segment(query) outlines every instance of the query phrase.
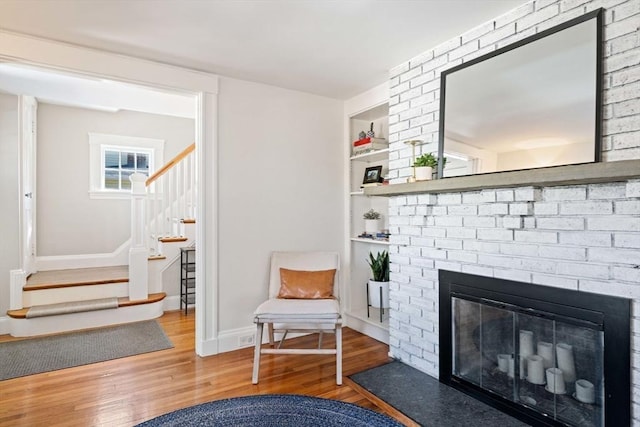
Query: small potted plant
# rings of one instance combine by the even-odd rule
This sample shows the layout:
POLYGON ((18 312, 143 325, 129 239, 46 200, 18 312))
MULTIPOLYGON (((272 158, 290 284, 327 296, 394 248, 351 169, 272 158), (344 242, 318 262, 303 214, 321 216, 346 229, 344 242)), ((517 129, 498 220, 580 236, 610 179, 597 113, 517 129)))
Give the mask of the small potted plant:
POLYGON ((371 269, 373 277, 369 280, 368 285, 369 305, 376 308, 389 308, 389 255, 387 251, 379 252, 374 256, 370 251, 369 258, 367 261, 371 269))
MULTIPOLYGON (((431 179, 438 166, 438 158, 431 153, 426 153, 416 158, 414 163, 416 180, 419 181, 427 180, 431 179)), ((446 164, 446 158, 443 158, 443 168, 446 164)))
POLYGON ((381 217, 379 212, 375 211, 374 209, 370 209, 370 210, 364 213, 363 217, 365 221, 365 233, 370 234, 376 234, 379 230, 379 221, 381 217))

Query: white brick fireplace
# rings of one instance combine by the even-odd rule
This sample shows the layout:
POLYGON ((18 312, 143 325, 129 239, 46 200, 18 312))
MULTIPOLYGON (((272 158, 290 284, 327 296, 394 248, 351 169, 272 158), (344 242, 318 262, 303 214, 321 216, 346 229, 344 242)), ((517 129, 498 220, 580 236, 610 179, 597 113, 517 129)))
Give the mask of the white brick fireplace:
MULTIPOLYGON (((391 280, 390 347, 392 356, 433 376, 438 377, 438 270, 442 269, 589 292, 632 298, 634 314, 640 307, 640 178, 619 181, 555 186, 542 185, 391 196, 389 203, 389 222, 391 237, 391 280)), ((605 8, 604 31, 603 160, 607 162, 640 158, 640 0, 540 0, 531 2, 436 47, 392 70, 390 101, 390 183, 404 183, 410 174, 411 154, 404 141, 416 138, 426 141, 422 151, 436 151, 438 137, 440 72, 600 7, 605 8)), ((635 314, 632 320, 632 361, 633 415, 636 425, 640 423, 640 324, 635 314)))

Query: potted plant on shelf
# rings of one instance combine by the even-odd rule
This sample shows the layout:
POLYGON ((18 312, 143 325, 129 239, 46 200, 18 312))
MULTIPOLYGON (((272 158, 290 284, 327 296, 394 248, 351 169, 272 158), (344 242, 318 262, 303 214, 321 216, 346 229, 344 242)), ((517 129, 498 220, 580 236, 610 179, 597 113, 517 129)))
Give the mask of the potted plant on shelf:
POLYGON ((379 227, 380 213, 374 210, 375 209, 371 209, 364 213, 363 217, 365 221, 365 233, 375 235, 379 231, 379 227))
MULTIPOLYGON (((428 180, 432 178, 433 174, 437 169, 438 165, 438 158, 431 153, 426 153, 416 158, 414 163, 415 171, 415 177, 417 181, 428 180)), ((446 158, 443 158, 443 168, 446 163, 446 158)))
POLYGON ((369 299, 368 304, 373 307, 378 308, 389 308, 389 255, 387 251, 379 252, 374 256, 370 251, 368 263, 371 269, 373 278, 368 281, 368 293, 369 299))

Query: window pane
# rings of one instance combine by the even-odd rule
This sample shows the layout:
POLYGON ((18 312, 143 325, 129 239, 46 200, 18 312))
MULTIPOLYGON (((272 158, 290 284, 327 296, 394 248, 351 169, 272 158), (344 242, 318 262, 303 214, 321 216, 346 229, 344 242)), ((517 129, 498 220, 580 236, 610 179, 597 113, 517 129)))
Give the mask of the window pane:
POLYGON ((129 178, 133 173, 133 171, 124 171, 123 170, 122 175, 121 189, 126 190, 124 189, 130 190, 131 188, 131 182, 129 178))
POLYGON ((120 175, 118 170, 112 170, 109 169, 105 170, 105 175, 104 188, 107 189, 113 189, 117 190, 120 188, 119 185, 120 180, 119 177, 120 175))
POLYGON ((120 153, 116 151, 107 150, 106 152, 105 150, 105 167, 108 168, 118 168, 120 163, 119 162, 119 155, 120 153))
POLYGON ((137 168, 140 173, 144 173, 148 175, 149 173, 149 156, 148 154, 138 153, 137 155, 138 161, 137 168))
POLYGON ((134 170, 135 168, 135 153, 129 152, 122 152, 120 157, 121 161, 121 165, 122 169, 127 169, 134 170))

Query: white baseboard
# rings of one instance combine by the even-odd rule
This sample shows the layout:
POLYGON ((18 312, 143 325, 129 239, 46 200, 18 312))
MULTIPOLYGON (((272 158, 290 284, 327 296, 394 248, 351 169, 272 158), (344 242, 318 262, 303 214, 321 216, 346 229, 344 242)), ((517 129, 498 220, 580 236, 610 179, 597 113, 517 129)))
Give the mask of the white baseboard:
MULTIPOLYGON (((180 296, 178 295, 169 296, 167 295, 163 301, 163 309, 165 312, 168 311, 173 311, 180 310, 180 296)), ((192 310, 195 308, 195 305, 189 305, 189 309, 192 310)))
POLYGON ((347 313, 344 317, 346 324, 343 326, 346 326, 357 331, 388 345, 389 343, 389 331, 382 326, 373 325, 369 322, 366 322, 358 318, 359 317, 352 316, 347 313))
POLYGON ((255 342, 256 327, 253 326, 246 327, 220 332, 218 336, 218 351, 221 353, 235 350, 248 347, 253 347, 255 342))

